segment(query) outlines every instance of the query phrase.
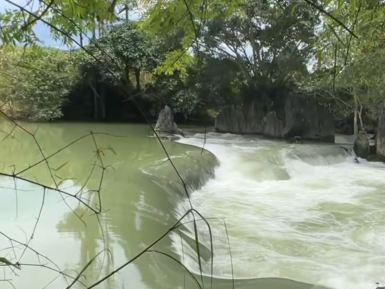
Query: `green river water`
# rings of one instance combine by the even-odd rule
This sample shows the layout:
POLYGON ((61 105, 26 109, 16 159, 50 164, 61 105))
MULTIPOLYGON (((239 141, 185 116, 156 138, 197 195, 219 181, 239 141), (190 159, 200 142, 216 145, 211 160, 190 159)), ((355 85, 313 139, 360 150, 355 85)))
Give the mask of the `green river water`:
MULTIPOLYGON (((340 289, 346 288, 369 289, 385 281, 385 218, 384 208, 385 166, 378 163, 355 163, 352 157, 337 145, 308 144, 294 145, 279 141, 225 134, 210 133, 204 142, 204 135, 194 134, 178 142, 164 141, 166 148, 185 181, 193 206, 210 220, 214 239, 213 279, 211 279, 210 239, 205 224, 197 218, 203 276, 199 274, 191 218, 176 231, 166 236, 148 252, 96 287, 109 289, 132 288, 137 289, 200 288, 186 271, 190 270, 202 288, 279 289, 331 288, 340 289), (207 150, 199 148, 204 143, 207 150), (228 230, 224 231, 224 219, 228 230)), ((169 229, 189 208, 183 186, 158 143, 147 126, 137 124, 38 123, 22 125, 35 135, 45 155, 49 156, 64 146, 83 136, 80 140, 48 158, 49 171, 44 161, 17 176, 52 187, 56 183, 61 190, 80 196, 91 206, 97 208, 99 203, 98 187, 103 211, 98 217, 75 199, 52 190, 45 190, 33 183, 4 176, 0 176, 0 256, 13 263, 20 262, 20 269, 1 264, 0 288, 34 289, 43 288, 66 288, 87 263, 97 256, 73 288, 87 288, 132 258, 169 229), (91 130, 95 134, 86 136, 91 130), (105 167, 103 177, 101 166, 105 167)), ((17 173, 41 160, 41 154, 32 137, 9 123, 1 123, 0 172, 8 174, 17 173)))

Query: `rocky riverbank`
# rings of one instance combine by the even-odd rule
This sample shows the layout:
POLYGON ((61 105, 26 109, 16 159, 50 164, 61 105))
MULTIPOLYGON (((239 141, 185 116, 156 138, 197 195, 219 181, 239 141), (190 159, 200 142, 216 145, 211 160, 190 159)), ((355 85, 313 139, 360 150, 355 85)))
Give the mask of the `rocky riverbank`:
POLYGON ((316 103, 313 99, 297 96, 288 96, 280 103, 272 106, 262 102, 252 102, 246 105, 235 105, 225 107, 218 116, 215 123, 215 129, 220 132, 226 132, 244 134, 260 134, 273 137, 296 138, 333 142, 335 133, 333 116, 323 107, 316 103))

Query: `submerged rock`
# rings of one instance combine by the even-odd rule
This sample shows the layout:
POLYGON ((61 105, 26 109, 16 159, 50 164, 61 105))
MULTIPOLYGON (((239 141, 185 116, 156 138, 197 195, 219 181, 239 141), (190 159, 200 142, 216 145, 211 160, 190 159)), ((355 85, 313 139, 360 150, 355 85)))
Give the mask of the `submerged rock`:
POLYGON ((380 115, 378 124, 376 140, 376 150, 378 155, 382 157, 385 157, 385 103, 384 103, 381 114, 380 115))
POLYGON ((157 122, 155 128, 156 131, 162 134, 171 135, 178 134, 183 135, 183 131, 177 127, 176 123, 174 121, 174 115, 170 107, 166 105, 161 111, 159 114, 157 122))
POLYGON ((369 156, 370 151, 369 140, 367 135, 366 132, 362 131, 360 131, 357 136, 356 140, 355 140, 353 149, 357 157, 366 158, 369 156))
POLYGON ((334 120, 331 114, 323 107, 319 105, 313 100, 308 98, 297 96, 290 96, 280 102, 272 107, 263 101, 258 102, 254 101, 247 105, 236 105, 225 107, 216 119, 215 127, 217 131, 244 134, 261 134, 274 137, 281 137, 288 138, 299 137, 303 139, 319 140, 323 141, 334 142, 334 120))

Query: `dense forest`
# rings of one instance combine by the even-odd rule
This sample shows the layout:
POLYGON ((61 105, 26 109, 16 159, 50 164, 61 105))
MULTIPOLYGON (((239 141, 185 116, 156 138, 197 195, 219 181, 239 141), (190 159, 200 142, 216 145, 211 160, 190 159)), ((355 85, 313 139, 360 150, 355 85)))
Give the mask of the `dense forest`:
MULTIPOLYGON (((249 107, 254 104, 262 109, 265 118, 270 116, 267 112, 274 111, 278 120, 282 117, 282 102, 293 94, 322 107, 331 115, 337 132, 358 135, 359 131, 372 132, 376 130, 384 99, 382 66, 385 61, 383 28, 385 7, 380 0, 358 0, 348 1, 336 0, 304 1, 300 0, 248 1, 237 0, 225 1, 102 1, 92 0, 80 4, 70 1, 41 1, 30 11, 11 1, 5 1, 10 5, 0 15, 0 31, 1 49, 0 98, 2 111, 13 118, 32 121, 57 119, 76 120, 136 121, 155 120, 162 107, 167 104, 176 113, 177 121, 210 124, 229 107, 249 107), (34 27, 39 21, 50 28, 53 38, 67 44, 69 49, 58 49, 40 46, 34 27)), ((265 130, 238 128, 229 131, 252 133, 265 130)), ((297 128, 290 136, 301 135, 297 128)), ((275 120, 273 127, 282 125, 275 120)))

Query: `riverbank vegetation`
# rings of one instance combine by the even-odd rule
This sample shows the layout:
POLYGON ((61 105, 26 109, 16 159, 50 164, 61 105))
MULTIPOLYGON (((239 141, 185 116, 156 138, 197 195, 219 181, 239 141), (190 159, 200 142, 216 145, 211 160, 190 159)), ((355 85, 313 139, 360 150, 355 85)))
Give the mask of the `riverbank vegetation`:
MULTIPOLYGON (((31 235, 22 244, 21 260, 34 236, 44 204, 46 191, 56 191, 62 196, 76 201, 87 213, 73 214, 81 220, 88 213, 98 218, 103 213, 101 192, 105 178, 109 171, 118 169, 104 161, 106 153, 117 154, 109 144, 100 145, 97 135, 122 138, 126 135, 90 132, 56 148, 49 154, 42 147, 36 135, 14 120, 35 121, 74 120, 154 122, 160 110, 166 105, 174 110, 178 122, 192 122, 211 126, 216 121, 216 128, 225 132, 258 133, 300 141, 302 137, 314 140, 334 141, 335 125, 338 132, 356 135, 382 131, 377 148, 385 152, 385 120, 383 109, 385 98, 382 71, 385 55, 383 26, 385 22, 385 4, 379 0, 229 0, 173 0, 167 1, 93 0, 83 1, 61 0, 18 2, 3 0, 7 5, 0 13, 0 113, 7 122, 3 140, 10 139, 16 129, 27 135, 39 158, 29 162, 23 159, 25 167, 17 172, 15 164, 4 165, 5 170, 1 175, 14 181, 17 193, 16 180, 43 188, 42 204, 31 235), (71 177, 60 175, 59 171, 68 165, 67 159, 53 165, 48 161, 86 138, 91 169, 77 194, 62 189, 60 185, 77 174, 71 171, 71 177), (43 45, 36 30, 39 24, 50 30, 50 38, 63 43, 59 49, 43 45), (48 182, 29 178, 25 172, 44 164, 48 182), (97 188, 83 192, 93 177, 97 188), (95 170, 99 174, 99 178, 93 176, 95 170)), ((88 288, 94 288, 146 253, 161 253, 183 267, 200 288, 204 288, 201 248, 210 253, 211 276, 213 273, 213 251, 210 224, 191 204, 189 187, 173 162, 179 158, 171 155, 151 125, 151 133, 155 134, 176 181, 165 178, 168 183, 178 184, 189 205, 187 211, 151 243, 130 254, 120 266, 98 278, 90 278, 88 288), (155 251, 154 246, 170 233, 177 230, 184 220, 193 224, 192 236, 188 236, 196 255, 200 276, 196 277, 177 259, 167 253, 155 251), (197 221, 203 221, 209 233, 210 246, 204 247, 200 245, 197 221)), ((83 280, 82 275, 99 255, 91 254, 81 271, 73 276, 68 288, 83 280)), ((0 264, 18 269, 22 264, 0 257, 0 264)), ((4 235, 11 244, 16 240, 4 235)), ((141 147, 143 141, 134 144, 141 147)), ((146 205, 142 198, 138 203, 146 205)), ((96 237, 84 238, 94 241, 96 237)), ((129 159, 120 163, 131 163, 129 159)))
POLYGON ((34 47, 24 49, 19 47, 14 48, 9 46, 3 46, 0 51, 0 65, 1 69, 0 82, 0 99, 3 112, 7 113, 10 117, 18 119, 41 120, 48 120, 62 117, 62 107, 67 102, 67 98, 76 79, 76 65, 73 57, 70 52, 48 48, 34 47))
POLYGON ((289 94, 304 95, 315 100, 335 115, 337 130, 348 133, 375 128, 384 97, 381 68, 384 61, 383 35, 382 31, 384 4, 378 0, 330 1, 218 1, 138 1, 96 1, 90 6, 78 6, 69 1, 46 3, 42 1, 33 13, 8 1, 10 8, 1 14, 1 50, 0 101, 5 111, 14 118, 33 120, 50 120, 63 118, 69 120, 114 120, 143 121, 141 112, 145 111, 147 119, 154 120, 162 107, 167 104, 177 113, 178 121, 197 121, 209 123, 228 105, 246 106, 252 102, 262 103, 267 111, 275 107, 289 94), (50 28, 53 37, 72 47, 67 49, 40 48, 34 26, 40 21, 50 28))
POLYGON ((63 117, 68 119, 123 120, 140 120, 141 116, 133 101, 138 102, 142 110, 149 112, 147 117, 154 119, 163 105, 167 104, 177 112, 181 120, 195 120, 202 119, 206 122, 219 113, 224 106, 237 103, 245 104, 254 99, 268 98, 272 105, 289 92, 309 95, 330 109, 348 131, 354 122, 356 134, 359 127, 373 126, 379 114, 379 105, 383 100, 383 81, 380 73, 384 57, 381 28, 384 8, 381 1, 351 1, 335 1, 229 1, 210 1, 203 3, 192 1, 186 5, 183 1, 131 3, 116 1, 110 4, 98 3, 94 8, 74 6, 71 13, 64 4, 50 4, 42 2, 38 10, 43 14, 41 18, 55 26, 50 27, 54 37, 72 45, 71 36, 83 44, 87 53, 78 48, 63 50, 39 47, 33 28, 35 24, 32 16, 16 7, 2 14, 1 23, 2 58, 1 89, 0 100, 12 117, 33 120, 51 120, 63 117), (140 16, 132 17, 129 12, 142 3, 140 16), (86 9, 95 13, 95 18, 83 15, 86 9), (32 23, 22 23, 27 15, 32 23), (13 28, 18 26, 23 27, 20 32, 13 28), (10 44, 16 44, 17 48, 11 48, 10 44))

